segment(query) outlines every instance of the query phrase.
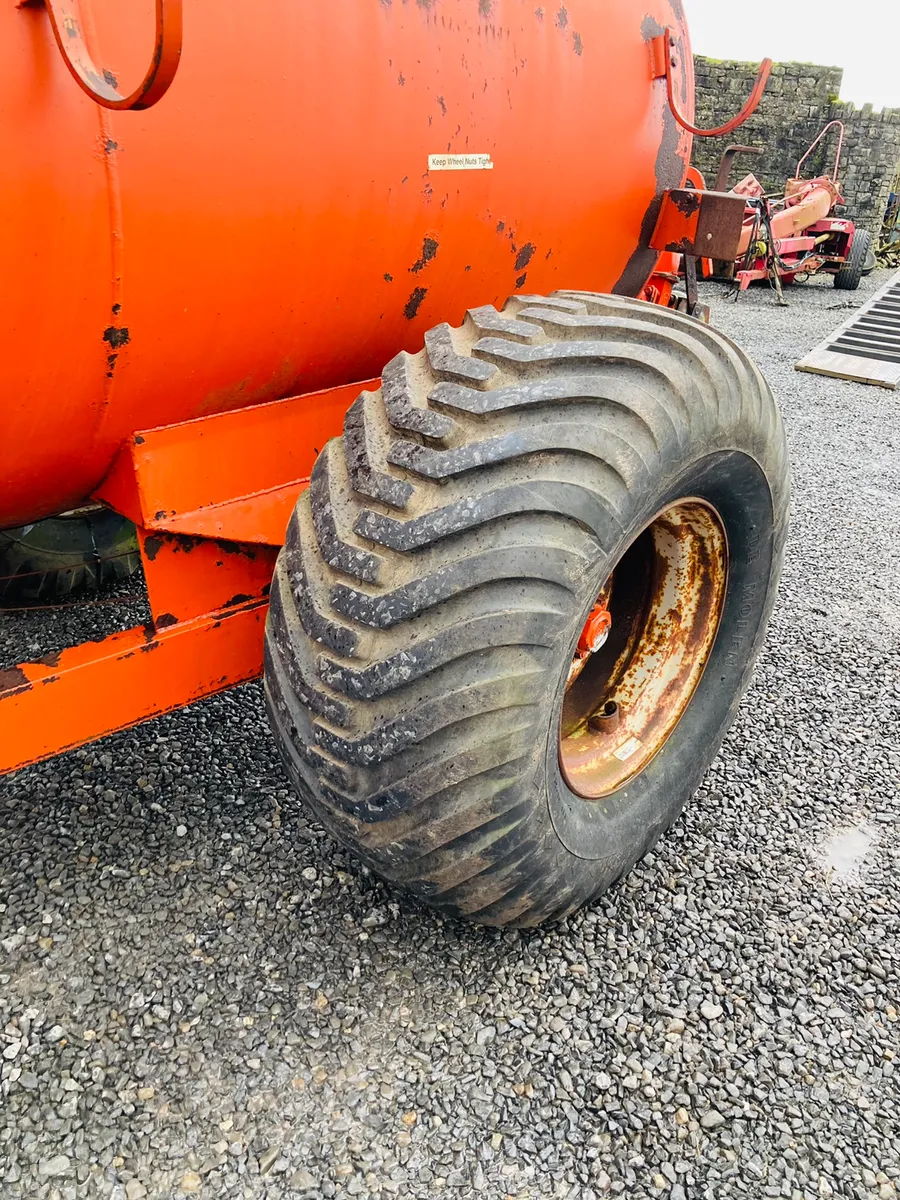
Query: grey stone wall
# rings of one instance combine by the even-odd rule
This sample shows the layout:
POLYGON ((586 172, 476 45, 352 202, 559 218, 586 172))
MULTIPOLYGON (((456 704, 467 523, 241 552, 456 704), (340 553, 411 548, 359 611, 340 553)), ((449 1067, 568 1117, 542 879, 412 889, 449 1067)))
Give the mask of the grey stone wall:
MULTIPOLYGON (((744 125, 726 137, 695 138, 693 160, 712 187, 722 149, 730 142, 762 147, 763 153, 757 156, 739 156, 735 162, 732 183, 751 170, 772 194, 782 193, 785 181, 793 175, 799 159, 828 120, 841 119, 846 127, 840 174, 847 215, 875 233, 879 232, 891 187, 900 166, 900 109, 873 110, 871 104, 857 110, 853 104, 839 101, 842 68, 801 63, 776 63, 758 110, 744 125)), ((696 125, 709 128, 724 123, 743 106, 756 75, 758 65, 695 56, 696 90, 696 125)), ((836 142, 833 132, 823 146, 803 166, 805 178, 832 169, 836 142)))

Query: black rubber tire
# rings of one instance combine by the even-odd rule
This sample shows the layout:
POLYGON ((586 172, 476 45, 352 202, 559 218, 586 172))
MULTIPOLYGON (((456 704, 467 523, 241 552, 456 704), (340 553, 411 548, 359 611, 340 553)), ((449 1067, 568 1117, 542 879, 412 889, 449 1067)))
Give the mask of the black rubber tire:
POLYGON ((878 264, 876 252, 874 244, 870 241, 870 244, 862 270, 862 275, 866 276, 870 274, 877 268, 878 264))
POLYGON ((0 604, 10 605, 21 602, 58 602, 80 592, 93 590, 128 578, 140 567, 140 558, 134 525, 118 514, 101 506, 45 519, 33 524, 0 532, 0 604))
POLYGON ((866 263, 871 251, 872 241, 871 234, 866 230, 857 228, 854 234, 849 253, 843 265, 834 277, 834 287, 843 290, 857 290, 865 270, 866 263))
POLYGON ((384 370, 382 390, 361 395, 347 413, 343 437, 327 444, 297 505, 276 570, 266 637, 266 696, 276 740, 296 789, 325 826, 370 867, 440 910, 491 925, 531 925, 569 913, 620 878, 676 819, 715 755, 748 682, 774 600, 786 529, 789 487, 785 438, 775 402, 760 373, 731 341, 698 321, 637 300, 560 291, 549 298, 515 296, 500 313, 489 307, 472 310, 459 330, 443 324, 426 334, 426 351, 396 356, 384 370), (718 511, 728 534, 731 562, 719 633, 700 683, 675 730, 643 771, 602 803, 585 801, 568 790, 557 763, 558 713, 576 640, 603 582, 629 542, 668 503, 684 496, 706 498, 718 511))

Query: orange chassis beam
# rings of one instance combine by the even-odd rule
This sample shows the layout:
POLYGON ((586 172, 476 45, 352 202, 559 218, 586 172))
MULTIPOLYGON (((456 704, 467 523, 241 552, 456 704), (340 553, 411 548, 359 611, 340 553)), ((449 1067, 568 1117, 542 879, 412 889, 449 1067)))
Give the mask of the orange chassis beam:
POLYGON ((361 391, 380 386, 376 379, 133 434, 94 496, 136 522, 152 617, 151 623, 0 671, 0 774, 28 765, 256 677, 262 672, 264 627, 274 563, 293 507, 323 443, 340 433, 346 410, 361 391))

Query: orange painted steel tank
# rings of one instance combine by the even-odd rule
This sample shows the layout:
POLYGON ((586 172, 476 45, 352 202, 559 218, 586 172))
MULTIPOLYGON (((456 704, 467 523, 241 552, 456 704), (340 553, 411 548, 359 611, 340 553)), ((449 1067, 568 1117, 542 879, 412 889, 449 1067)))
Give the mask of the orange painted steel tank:
MULTIPOLYGON (((418 349, 426 328, 516 291, 542 292, 561 286, 637 294, 657 259, 646 246, 660 190, 681 185, 691 142, 669 113, 664 79, 651 80, 648 41, 670 24, 682 41, 678 58, 683 107, 692 112, 691 52, 678 0, 328 0, 186 0, 181 63, 168 93, 147 111, 108 111, 83 94, 66 69, 40 2, 0 7, 0 117, 4 177, 0 195, 0 333, 3 391, 0 413, 0 529, 80 504, 103 479, 121 442, 130 432, 375 375, 398 348, 418 349)), ((149 0, 80 0, 88 47, 126 92, 143 76, 153 44, 154 12, 149 0)))

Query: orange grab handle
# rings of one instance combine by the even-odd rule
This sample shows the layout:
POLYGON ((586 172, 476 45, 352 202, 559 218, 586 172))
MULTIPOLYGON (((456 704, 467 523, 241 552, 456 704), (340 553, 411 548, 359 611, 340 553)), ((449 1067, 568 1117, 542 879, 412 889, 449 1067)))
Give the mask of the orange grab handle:
POLYGON ((670 108, 677 122, 686 130, 695 136, 708 137, 723 135, 729 133, 744 123, 756 109, 761 99, 770 74, 773 63, 772 58, 765 58, 762 62, 749 98, 738 114, 729 121, 717 128, 705 130, 691 124, 680 112, 673 90, 673 70, 678 64, 675 55, 676 41, 671 28, 667 28, 664 36, 653 40, 661 44, 658 48, 654 47, 654 60, 659 63, 658 75, 665 74, 668 100, 670 108))
POLYGON ((84 39, 78 0, 44 0, 57 44, 70 73, 90 98, 103 107, 116 110, 140 110, 150 108, 166 93, 176 74, 182 49, 182 0, 156 0, 156 27, 155 44, 150 66, 141 83, 128 95, 120 94, 115 76, 94 64, 84 39))

